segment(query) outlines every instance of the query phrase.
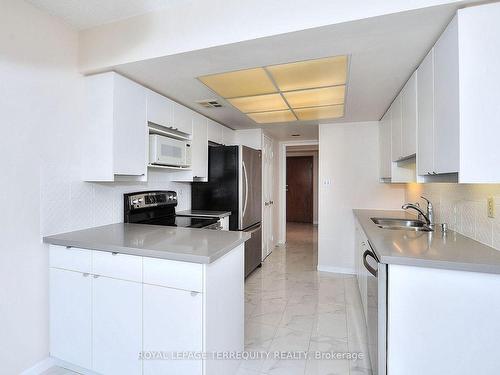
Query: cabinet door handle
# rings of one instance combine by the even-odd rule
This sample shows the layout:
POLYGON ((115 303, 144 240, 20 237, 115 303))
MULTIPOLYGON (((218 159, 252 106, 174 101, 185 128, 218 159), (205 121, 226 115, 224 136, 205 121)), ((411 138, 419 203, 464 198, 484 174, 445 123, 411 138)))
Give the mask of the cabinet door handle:
POLYGON ((115 256, 119 253, 117 252, 112 252, 112 255, 115 256))
POLYGON ((194 297, 198 295, 199 293, 200 292, 192 291, 191 292, 191 296, 194 297))
POLYGON ((87 277, 91 274, 87 273, 83 273, 82 275, 83 277, 87 277))
POLYGON ((100 275, 95 275, 94 273, 93 278, 96 279, 100 277, 100 275))

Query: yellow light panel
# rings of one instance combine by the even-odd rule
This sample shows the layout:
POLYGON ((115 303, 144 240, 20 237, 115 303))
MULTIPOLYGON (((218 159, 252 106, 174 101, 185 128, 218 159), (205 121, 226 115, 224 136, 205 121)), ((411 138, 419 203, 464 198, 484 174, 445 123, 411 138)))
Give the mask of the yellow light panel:
POLYGON ((346 83, 347 67, 347 56, 338 56, 320 59, 299 62, 265 67, 271 74, 278 87, 282 91, 287 91, 338 85, 342 85, 346 83))
POLYGON ((303 108, 294 110, 299 120, 303 120, 305 121, 309 120, 332 119, 339 118, 343 117, 344 113, 344 105, 333 105, 335 106, 330 106, 307 108, 303 108))
POLYGON ((263 68, 256 68, 254 69, 250 69, 225 73, 210 75, 199 77, 199 80, 218 94, 224 98, 230 98, 256 95, 272 93, 276 93, 277 91, 275 86, 263 68))
POLYGON ((265 95, 262 95, 229 99, 228 100, 231 104, 244 113, 258 112, 273 111, 289 109, 287 105, 283 99, 280 94, 269 94, 265 95))
POLYGON ((293 113, 289 109, 284 111, 263 112, 247 114, 251 119, 258 123, 272 123, 285 122, 296 121, 296 118, 293 113))
POLYGON ((345 91, 345 86, 336 86, 324 88, 295 91, 283 93, 284 96, 289 104, 293 108, 301 108, 319 106, 335 105, 344 103, 345 91))

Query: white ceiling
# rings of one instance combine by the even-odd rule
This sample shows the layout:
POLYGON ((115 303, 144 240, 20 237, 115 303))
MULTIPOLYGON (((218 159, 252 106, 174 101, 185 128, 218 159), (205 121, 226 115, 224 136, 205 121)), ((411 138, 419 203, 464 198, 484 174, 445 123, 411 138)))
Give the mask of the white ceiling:
POLYGON ((205 87, 196 77, 209 74, 344 54, 350 55, 350 64, 345 117, 334 122, 351 122, 379 120, 393 99, 444 29, 457 9, 457 5, 445 5, 328 26, 185 53, 131 63, 114 67, 119 72, 201 113, 234 129, 262 127, 281 139, 318 139, 318 122, 300 122, 260 126, 205 87), (225 107, 213 109, 206 109, 198 105, 195 101, 214 98, 219 100, 225 107), (293 132, 301 134, 300 138, 290 137, 293 132))
POLYGON ((185 2, 190 0, 26 0, 26 1, 43 10, 53 15, 61 18, 69 25, 77 29, 84 29, 116 21, 169 7, 181 2, 185 2))

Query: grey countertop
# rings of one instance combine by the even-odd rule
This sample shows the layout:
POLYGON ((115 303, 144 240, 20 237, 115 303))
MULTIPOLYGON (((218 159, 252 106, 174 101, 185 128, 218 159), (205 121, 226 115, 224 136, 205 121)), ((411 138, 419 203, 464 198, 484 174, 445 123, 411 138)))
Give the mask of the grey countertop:
POLYGON ((219 211, 197 210, 183 210, 185 211, 176 212, 177 217, 178 216, 199 217, 210 217, 221 218, 232 215, 230 211, 219 211))
POLYGON ((383 229, 378 227, 370 218, 375 217, 408 218, 415 219, 415 217, 403 211, 369 210, 357 209, 353 212, 364 231, 371 246, 381 263, 470 271, 500 274, 500 251, 450 230, 444 235, 439 228, 432 232, 423 232, 383 229))
POLYGON ((248 233, 236 231, 221 231, 204 229, 184 228, 139 224, 129 224, 119 223, 49 236, 43 239, 45 243, 111 252, 115 252, 132 255, 207 264, 213 262, 250 238, 248 233))

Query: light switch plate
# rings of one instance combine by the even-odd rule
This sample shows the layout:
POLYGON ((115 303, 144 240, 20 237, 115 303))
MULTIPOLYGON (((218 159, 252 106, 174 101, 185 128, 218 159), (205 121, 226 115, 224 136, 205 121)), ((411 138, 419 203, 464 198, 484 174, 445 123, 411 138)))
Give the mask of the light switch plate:
POLYGON ((493 197, 488 197, 487 202, 488 217, 490 218, 494 218, 495 216, 495 201, 493 197))

